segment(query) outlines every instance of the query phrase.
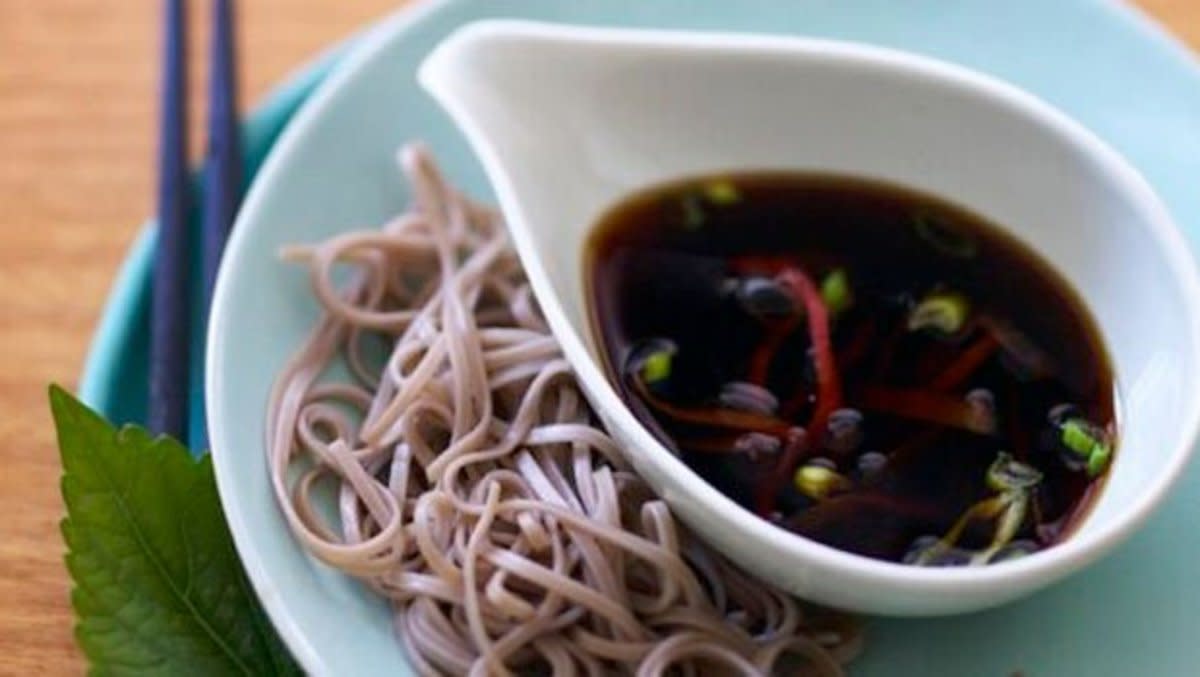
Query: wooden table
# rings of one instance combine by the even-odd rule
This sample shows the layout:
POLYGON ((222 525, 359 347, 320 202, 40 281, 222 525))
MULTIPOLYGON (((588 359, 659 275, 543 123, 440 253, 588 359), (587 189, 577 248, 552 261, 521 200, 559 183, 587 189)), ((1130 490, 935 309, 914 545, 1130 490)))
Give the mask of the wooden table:
MULTIPOLYGON (((84 665, 71 637, 72 617, 58 525, 62 512, 58 486, 60 468, 44 390, 50 381, 74 386, 112 276, 143 217, 151 210, 158 33, 158 3, 103 0, 0 0, 0 516, 0 674, 80 673, 84 665)), ((396 0, 250 0, 242 2, 243 101, 252 102, 271 84, 322 47, 399 4, 396 0)), ((1194 47, 1200 50, 1200 3, 1195 0, 1138 0, 1141 5, 1194 47)), ((195 149, 200 149, 201 95, 207 77, 198 68, 193 76, 195 149)), ((194 14, 196 65, 203 65, 207 16, 194 14)))

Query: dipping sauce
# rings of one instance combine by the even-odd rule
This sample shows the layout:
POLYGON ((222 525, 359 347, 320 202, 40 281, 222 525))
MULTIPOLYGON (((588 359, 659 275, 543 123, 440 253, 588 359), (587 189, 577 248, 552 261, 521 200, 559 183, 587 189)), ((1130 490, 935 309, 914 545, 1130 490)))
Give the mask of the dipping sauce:
POLYGON ((927 566, 980 565, 1027 555, 1060 542, 1082 518, 1102 484, 1116 446, 1114 376, 1098 331, 1079 296, 1042 256, 979 216, 933 196, 880 182, 819 174, 751 173, 686 180, 638 193, 609 211, 595 228, 585 254, 592 315, 612 380, 641 421, 696 472, 737 502, 796 534, 863 556, 927 566))

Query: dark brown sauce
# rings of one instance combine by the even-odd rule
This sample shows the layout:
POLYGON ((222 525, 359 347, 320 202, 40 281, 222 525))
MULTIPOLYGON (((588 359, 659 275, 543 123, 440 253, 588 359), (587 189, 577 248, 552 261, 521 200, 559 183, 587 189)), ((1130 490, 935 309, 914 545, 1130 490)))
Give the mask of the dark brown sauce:
POLYGON ((1041 256, 977 215, 930 195, 867 180, 811 174, 754 173, 683 181, 636 194, 609 211, 595 228, 585 255, 594 324, 602 341, 610 377, 641 420, 700 475, 735 500, 786 528, 843 550, 883 559, 938 565, 984 563, 1039 550, 1060 541, 1095 499, 1115 447, 1114 378, 1099 334, 1080 298, 1041 256), (810 279, 828 313, 830 369, 823 370, 820 345, 799 277, 810 279), (831 381, 837 381, 836 413, 830 407, 831 381))

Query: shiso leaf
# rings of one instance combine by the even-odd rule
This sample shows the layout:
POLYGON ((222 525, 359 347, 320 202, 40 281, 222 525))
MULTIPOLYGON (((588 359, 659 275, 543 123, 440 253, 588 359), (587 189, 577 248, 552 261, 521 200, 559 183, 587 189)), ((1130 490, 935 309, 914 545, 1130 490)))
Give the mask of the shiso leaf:
POLYGON ((168 437, 152 438, 146 430, 131 425, 117 430, 60 387, 51 386, 49 394, 64 472, 61 487, 68 515, 60 525, 68 550, 65 561, 74 583, 72 602, 77 615, 76 638, 96 675, 191 674, 301 675, 260 608, 241 567, 219 503, 209 456, 194 461, 184 446, 168 437))

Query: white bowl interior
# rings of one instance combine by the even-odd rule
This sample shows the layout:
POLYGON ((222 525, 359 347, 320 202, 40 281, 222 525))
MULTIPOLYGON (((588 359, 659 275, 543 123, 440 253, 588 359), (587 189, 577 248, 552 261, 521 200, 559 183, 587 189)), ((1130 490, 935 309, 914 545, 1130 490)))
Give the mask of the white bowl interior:
POLYGON ((1196 422, 1197 320, 1192 265, 1167 216, 1142 180, 1094 137, 1026 94, 954 67, 871 48, 805 41, 663 39, 662 35, 553 34, 525 25, 495 24, 463 30, 426 62, 420 77, 462 125, 490 173, 536 290, 586 389, 612 430, 633 448, 633 461, 687 519, 744 565, 788 588, 832 604, 886 613, 921 614, 969 610, 1011 599, 1077 568, 1127 533, 1163 492, 1187 452, 1196 422), (584 241, 600 212, 629 191, 679 176, 731 169, 806 169, 867 176, 907 185, 946 197, 1006 227, 1050 261, 1080 293, 1098 322, 1116 370, 1122 411, 1121 441, 1108 485, 1084 526, 1067 544, 1031 559, 1001 585, 996 572, 955 572, 943 580, 980 581, 950 597, 874 588, 883 579, 934 582, 902 567, 861 563, 780 532, 773 535, 702 491, 701 482, 636 426, 599 370, 581 264, 584 241), (573 348, 590 353, 591 365, 571 354, 573 348))

